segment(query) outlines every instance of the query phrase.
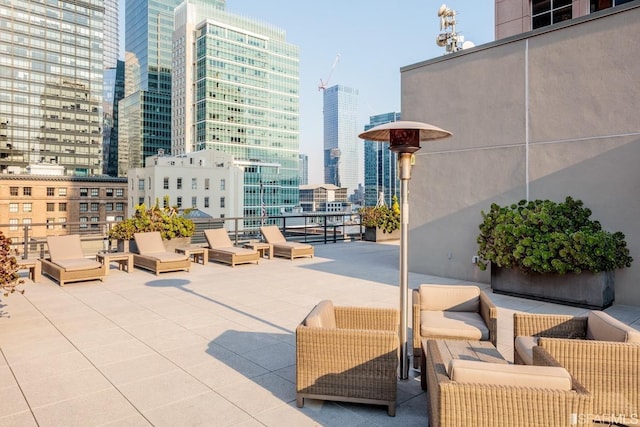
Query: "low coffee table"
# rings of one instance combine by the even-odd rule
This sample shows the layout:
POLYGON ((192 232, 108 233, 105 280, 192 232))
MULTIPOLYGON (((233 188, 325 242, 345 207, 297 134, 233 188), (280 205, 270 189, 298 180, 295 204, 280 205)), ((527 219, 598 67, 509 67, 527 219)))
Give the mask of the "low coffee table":
POLYGON ((184 247, 176 248, 175 251, 177 253, 184 254, 188 257, 192 258, 195 263, 205 264, 205 256, 208 249, 203 247, 192 246, 194 247, 184 247))
POLYGON ((431 341, 436 343, 446 369, 452 359, 474 360, 495 363, 508 363, 496 348, 490 341, 455 340, 426 338, 421 340, 422 355, 421 362, 421 385, 423 390, 427 390, 426 375, 427 371, 426 366, 426 360, 427 342, 431 341))
POLYGON ((251 242, 243 245, 245 248, 249 248, 258 251, 261 258, 268 256, 269 260, 273 258, 273 245, 268 243, 260 242, 251 242))
POLYGON ((27 270, 28 268, 29 274, 29 278, 34 282, 39 282, 41 277, 41 273, 42 267, 41 261, 37 259, 23 259, 17 258, 17 263, 19 270, 27 270))
POLYGON ((118 270, 125 270, 126 268, 127 273, 131 273, 133 268, 133 254, 128 252, 108 252, 104 253, 96 253, 96 261, 107 264, 106 273, 104 274, 109 274, 109 268, 108 266, 110 262, 118 262, 118 270))

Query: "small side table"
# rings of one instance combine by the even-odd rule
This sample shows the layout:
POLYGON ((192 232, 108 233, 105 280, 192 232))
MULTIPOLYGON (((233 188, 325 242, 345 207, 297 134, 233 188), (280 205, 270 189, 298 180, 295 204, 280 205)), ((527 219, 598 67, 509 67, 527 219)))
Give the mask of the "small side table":
POLYGON ((39 282, 41 277, 41 273, 42 265, 40 259, 22 259, 16 258, 17 264, 20 270, 29 270, 29 278, 34 282, 39 282))
POLYGON ((267 255, 269 260, 273 258, 273 245, 268 243, 262 242, 250 242, 252 243, 247 243, 243 245, 244 247, 256 250, 259 254, 262 259, 267 255))
POLYGON ((184 254, 193 259, 193 262, 205 265, 205 255, 208 248, 198 247, 186 247, 176 248, 174 252, 184 254))
MULTIPOLYGON (((118 269, 122 270, 126 269, 127 273, 131 273, 133 268, 133 254, 128 252, 115 252, 111 253, 96 253, 96 260, 102 263, 106 263, 108 267, 110 262, 118 262, 118 269)), ((109 273, 109 269, 107 266, 106 273, 107 274, 109 273)))

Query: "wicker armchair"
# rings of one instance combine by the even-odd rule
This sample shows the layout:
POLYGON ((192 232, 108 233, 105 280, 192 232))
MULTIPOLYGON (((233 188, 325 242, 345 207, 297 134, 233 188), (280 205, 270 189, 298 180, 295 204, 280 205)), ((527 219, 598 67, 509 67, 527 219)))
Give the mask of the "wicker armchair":
MULTIPOLYGON (((592 396, 574 377, 570 378, 570 390, 526 385, 516 377, 517 384, 482 383, 479 381, 461 382, 451 379, 444 363, 444 358, 435 340, 429 340, 427 344, 426 359, 428 398, 429 426, 438 427, 454 427, 465 426, 488 427, 572 426, 583 420, 584 414, 591 414, 592 396)), ((543 353, 536 354, 538 364, 556 368, 560 367, 554 360, 543 353)), ((516 365, 504 365, 515 369, 516 365)))
MULTIPOLYGON (((588 316, 580 317, 561 315, 546 315, 515 313, 514 318, 514 338, 518 344, 519 337, 535 337, 534 344, 543 349, 571 374, 593 394, 594 401, 593 408, 594 420, 603 421, 611 421, 622 424, 637 423, 640 412, 640 332, 620 322, 603 312, 593 310, 588 316)), ((523 363, 527 357, 522 355, 521 345, 516 345, 514 352, 515 363, 523 363)), ((533 364, 537 363, 534 356, 533 364)))
POLYGON ((497 335, 497 308, 483 291, 475 285, 447 285, 423 284, 413 291, 413 359, 414 369, 419 369, 421 365, 421 340, 425 338, 489 341, 495 346, 497 335))
POLYGON ((388 407, 388 415, 395 416, 399 340, 398 335, 399 315, 397 310, 391 309, 352 307, 334 307, 331 301, 326 300, 319 303, 296 329, 296 377, 297 407, 303 407, 305 398, 385 405, 388 407))

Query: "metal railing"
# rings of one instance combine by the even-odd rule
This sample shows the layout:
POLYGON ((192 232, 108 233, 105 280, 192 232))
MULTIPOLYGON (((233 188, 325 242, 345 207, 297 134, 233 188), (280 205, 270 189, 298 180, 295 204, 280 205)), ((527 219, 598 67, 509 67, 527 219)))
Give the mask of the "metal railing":
MULTIPOLYGON (((358 240, 363 240, 364 228, 360 223, 360 215, 332 213, 333 214, 307 214, 260 217, 248 217, 193 219, 195 226, 195 232, 191 239, 192 245, 206 245, 204 230, 212 228, 225 228, 236 245, 261 240, 260 225, 277 225, 288 240, 309 243, 333 243, 358 240)), ((51 223, 11 224, 0 224, 0 230, 5 236, 11 238, 11 250, 17 257, 25 259, 46 257, 48 252, 46 241, 47 236, 54 235, 79 234, 81 239, 85 255, 90 256, 102 251, 115 251, 117 242, 109 239, 108 232, 117 222, 104 222, 51 223)))

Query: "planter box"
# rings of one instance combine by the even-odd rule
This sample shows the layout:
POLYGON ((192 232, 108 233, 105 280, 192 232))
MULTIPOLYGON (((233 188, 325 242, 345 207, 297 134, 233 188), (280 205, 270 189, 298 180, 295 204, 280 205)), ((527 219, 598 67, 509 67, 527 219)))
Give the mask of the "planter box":
POLYGON ((491 287, 495 293, 508 295, 537 300, 544 301, 585 308, 602 310, 612 305, 614 298, 614 271, 596 273, 584 272, 579 274, 569 273, 564 275, 549 273, 545 274, 533 273, 525 273, 518 269, 504 269, 491 264, 491 287))
POLYGON ((365 227, 364 240, 369 241, 377 242, 391 240, 399 240, 401 236, 400 235, 400 230, 398 229, 390 233, 385 233, 380 229, 373 227, 365 227))

